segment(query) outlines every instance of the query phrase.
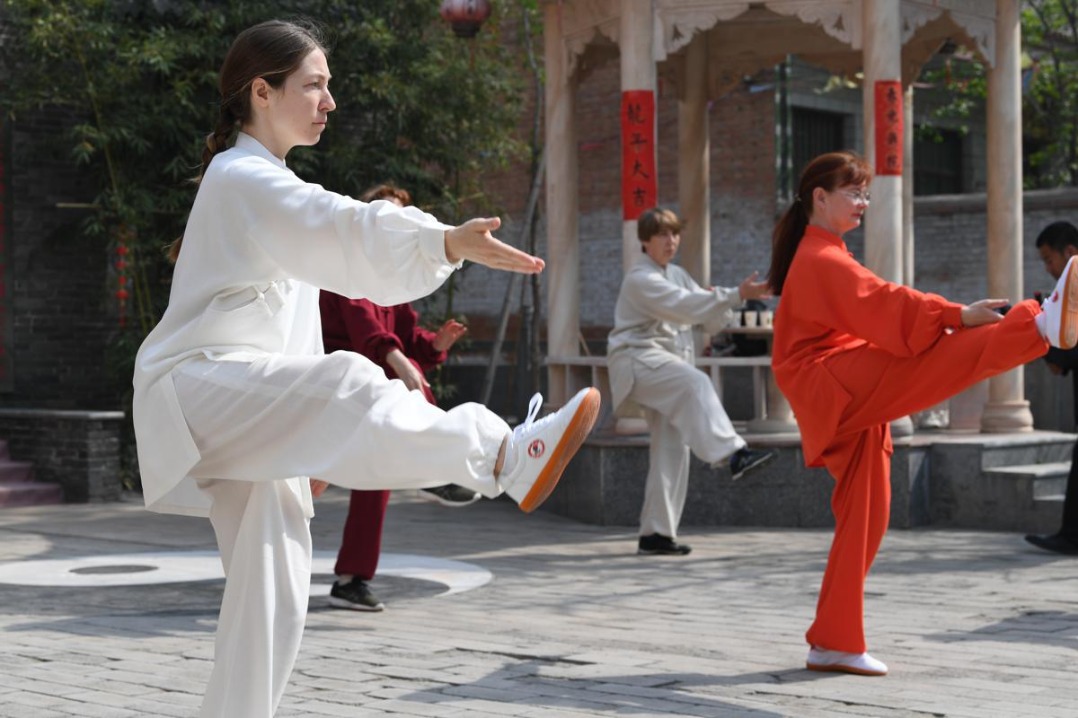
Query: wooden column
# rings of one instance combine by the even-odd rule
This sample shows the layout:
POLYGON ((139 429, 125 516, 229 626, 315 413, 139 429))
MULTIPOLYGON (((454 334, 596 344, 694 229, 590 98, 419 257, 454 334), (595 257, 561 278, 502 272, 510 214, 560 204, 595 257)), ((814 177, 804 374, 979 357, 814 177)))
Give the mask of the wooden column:
POLYGON ((678 190, 680 213, 686 224, 682 232, 681 249, 681 264, 702 287, 710 286, 710 194, 707 77, 707 37, 702 33, 698 33, 686 50, 678 111, 678 190))

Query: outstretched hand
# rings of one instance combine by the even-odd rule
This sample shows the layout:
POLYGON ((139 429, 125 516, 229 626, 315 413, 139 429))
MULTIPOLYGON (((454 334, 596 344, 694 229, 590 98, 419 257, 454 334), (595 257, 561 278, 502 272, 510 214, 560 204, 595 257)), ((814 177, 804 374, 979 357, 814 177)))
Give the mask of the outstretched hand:
POLYGON ((966 306, 961 311, 961 319, 963 327, 974 327, 982 325, 997 323, 1004 317, 995 310, 1007 305, 1009 301, 1005 299, 983 299, 966 306))
POLYGON ((448 319, 437 331, 434 339, 432 343, 435 350, 440 352, 446 351, 462 336, 467 332, 467 327, 454 319, 448 319))
POLYGON ((467 260, 496 269, 527 274, 536 274, 542 271, 545 265, 544 261, 512 247, 493 237, 491 233, 500 227, 500 218, 474 218, 459 226, 445 231, 445 251, 448 261, 455 264, 461 260, 467 260))
POLYGON ((757 281, 759 273, 755 271, 738 286, 740 296, 742 300, 759 299, 770 298, 772 295, 767 281, 757 281))

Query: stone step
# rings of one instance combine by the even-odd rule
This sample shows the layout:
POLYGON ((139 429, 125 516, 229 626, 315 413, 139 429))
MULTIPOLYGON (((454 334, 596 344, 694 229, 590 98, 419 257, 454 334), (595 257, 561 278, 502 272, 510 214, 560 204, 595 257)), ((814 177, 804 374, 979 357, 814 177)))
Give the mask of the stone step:
POLYGON ((1019 440, 1012 439, 1010 435, 1002 436, 997 439, 991 437, 985 441, 981 455, 981 466, 986 471, 1002 467, 1044 465, 1051 465, 1065 463, 1069 465, 1076 437, 1072 434, 1034 434, 1019 440))
POLYGON ((54 484, 31 482, 13 482, 0 484, 0 508, 28 506, 59 504, 64 502, 63 490, 59 484, 54 484))
POLYGON ((1061 501, 1066 489, 1066 485, 1071 466, 1070 461, 992 467, 984 472, 986 477, 995 478, 1009 478, 1019 481, 1028 481, 1031 485, 1034 500, 1061 501))
POLYGON ((29 462, 14 461, 4 458, 0 458, 0 485, 15 483, 21 483, 33 481, 33 464, 29 462))

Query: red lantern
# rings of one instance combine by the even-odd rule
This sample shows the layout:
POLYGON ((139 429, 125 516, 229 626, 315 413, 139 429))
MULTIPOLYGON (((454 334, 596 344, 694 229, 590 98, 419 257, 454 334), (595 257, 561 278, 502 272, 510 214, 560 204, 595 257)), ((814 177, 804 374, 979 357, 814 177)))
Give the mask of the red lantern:
POLYGON ((126 308, 128 299, 130 295, 128 289, 128 279, 126 273, 128 264, 126 259, 129 253, 128 242, 133 234, 125 227, 120 227, 117 233, 117 245, 114 250, 117 257, 114 264, 117 274, 117 283, 118 287, 115 296, 118 302, 118 319, 121 327, 126 327, 127 312, 126 308))
POLYGON ((490 16, 492 9, 489 0, 443 0, 440 7, 440 13, 442 18, 450 23, 452 30, 458 37, 467 38, 473 38, 479 31, 482 25, 490 16))

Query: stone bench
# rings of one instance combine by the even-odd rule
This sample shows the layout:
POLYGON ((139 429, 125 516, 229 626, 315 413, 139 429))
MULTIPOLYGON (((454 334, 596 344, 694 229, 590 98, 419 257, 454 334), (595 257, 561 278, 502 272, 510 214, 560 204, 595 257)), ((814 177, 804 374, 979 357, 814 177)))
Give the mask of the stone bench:
MULTIPOLYGON (((747 367, 752 369, 753 383, 753 414, 748 418, 748 430, 761 433, 785 433, 797 430, 787 402, 774 384, 770 368, 771 357, 766 355, 749 357, 699 357, 694 361, 699 369, 708 373, 719 397, 723 398, 723 369, 747 367)), ((555 388, 562 391, 564 397, 569 397, 582 388, 593 386, 599 389, 603 400, 603 412, 599 421, 599 428, 619 434, 648 433, 641 419, 616 418, 611 414, 612 401, 606 355, 600 356, 548 356, 545 362, 550 370, 551 394, 555 395, 555 388)))

